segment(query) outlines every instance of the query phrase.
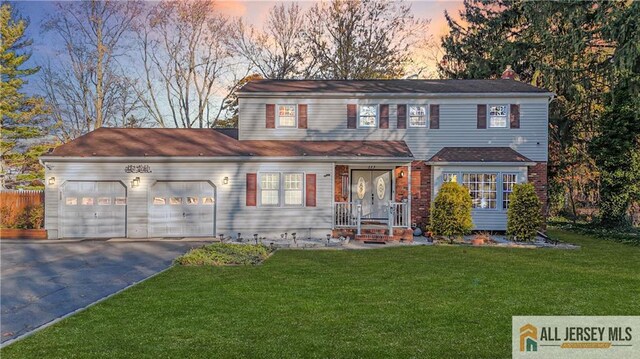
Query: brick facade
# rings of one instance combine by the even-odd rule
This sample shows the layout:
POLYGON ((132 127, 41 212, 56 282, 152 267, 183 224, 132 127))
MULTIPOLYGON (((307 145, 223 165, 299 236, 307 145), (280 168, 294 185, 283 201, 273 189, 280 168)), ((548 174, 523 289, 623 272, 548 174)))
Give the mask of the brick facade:
POLYGON ((411 222, 416 224, 423 229, 427 224, 429 220, 429 214, 431 201, 432 177, 431 166, 426 165, 424 161, 412 161, 411 186, 412 195, 411 214, 411 222))
POLYGON ((547 162, 538 162, 533 166, 528 166, 528 176, 527 181, 533 184, 535 188, 537 194, 542 203, 542 210, 544 218, 546 218, 548 211, 548 193, 547 170, 547 162))
POLYGON ((342 193, 342 181, 343 175, 349 176, 349 167, 346 165, 335 165, 334 188, 334 202, 344 202, 348 200, 349 193, 342 193))

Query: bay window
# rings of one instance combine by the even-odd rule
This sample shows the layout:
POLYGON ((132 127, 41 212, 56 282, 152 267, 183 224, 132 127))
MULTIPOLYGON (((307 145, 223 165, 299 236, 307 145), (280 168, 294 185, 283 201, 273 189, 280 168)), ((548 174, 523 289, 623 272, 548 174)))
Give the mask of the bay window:
POLYGON ((506 173, 502 175, 502 188, 503 192, 502 199, 502 208, 506 210, 508 207, 509 201, 509 197, 513 189, 513 185, 516 184, 517 174, 506 173))
POLYGON ((497 185, 496 181, 497 177, 496 174, 474 173, 465 173, 463 176, 463 185, 468 188, 472 199, 472 208, 495 209, 496 207, 497 190, 496 189, 497 185))

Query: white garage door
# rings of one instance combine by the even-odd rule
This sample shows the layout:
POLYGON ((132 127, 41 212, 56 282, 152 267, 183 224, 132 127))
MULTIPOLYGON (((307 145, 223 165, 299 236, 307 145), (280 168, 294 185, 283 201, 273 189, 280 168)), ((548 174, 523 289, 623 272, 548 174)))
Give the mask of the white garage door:
POLYGON ((166 182, 157 182, 152 186, 149 207, 149 237, 214 237, 215 191, 213 186, 210 182, 202 181, 168 181, 166 182))
POLYGON ((126 189, 122 183, 118 182, 94 181, 73 181, 64 183, 61 189, 61 195, 60 214, 62 237, 69 238, 101 238, 126 237, 126 189))

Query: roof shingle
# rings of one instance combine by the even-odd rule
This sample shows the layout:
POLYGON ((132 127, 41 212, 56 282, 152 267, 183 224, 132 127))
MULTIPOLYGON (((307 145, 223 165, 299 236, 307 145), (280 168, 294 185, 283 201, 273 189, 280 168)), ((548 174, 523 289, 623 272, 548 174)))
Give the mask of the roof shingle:
POLYGON ((487 79, 474 79, 418 80, 401 79, 391 80, 270 80, 255 80, 247 83, 240 89, 238 93, 271 93, 275 92, 286 93, 420 93, 424 94, 431 93, 535 93, 545 94, 549 91, 519 81, 502 79, 491 80, 487 79))
POLYGON ((413 157, 411 152, 404 141, 307 141, 253 140, 241 141, 213 129, 121 128, 100 128, 56 148, 46 156, 57 157, 204 157, 231 157, 238 156, 261 157, 294 157, 298 156, 321 157, 378 157, 401 158, 413 157))
POLYGON ((509 147, 444 147, 426 162, 502 162, 519 163, 532 162, 531 160, 509 147))

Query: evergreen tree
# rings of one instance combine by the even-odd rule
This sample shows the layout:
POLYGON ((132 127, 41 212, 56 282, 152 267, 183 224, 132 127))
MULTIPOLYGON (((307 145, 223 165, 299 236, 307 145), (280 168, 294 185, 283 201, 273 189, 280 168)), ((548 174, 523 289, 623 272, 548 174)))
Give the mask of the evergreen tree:
POLYGON ((509 196, 509 206, 507 212, 507 235, 511 238, 517 241, 529 241, 535 238, 538 230, 543 222, 541 212, 541 203, 535 191, 534 185, 530 183, 514 184, 512 192, 509 196))
POLYGON ((552 194, 552 198, 562 198, 567 191, 575 213, 575 198, 596 198, 598 171, 588 150, 588 146, 595 132, 597 119, 604 109, 604 95, 617 81, 611 77, 619 61, 613 57, 619 46, 620 35, 611 33, 611 19, 627 20, 617 27, 618 31, 637 32, 638 15, 629 10, 638 7, 637 3, 601 1, 589 2, 576 1, 558 2, 538 2, 518 0, 489 1, 485 0, 466 0, 461 15, 463 21, 456 21, 449 14, 445 14, 451 32, 441 40, 445 53, 438 70, 443 76, 453 78, 497 78, 507 65, 512 65, 522 81, 544 88, 556 94, 556 98, 550 103, 549 118, 550 123, 549 164, 550 188, 562 190, 562 194, 552 194))
POLYGON ((40 68, 24 66, 30 57, 28 49, 33 42, 25 36, 25 31, 28 25, 28 21, 17 14, 7 2, 0 6, 0 31, 2 39, 0 43, 0 73, 1 77, 0 86, 1 141, 2 173, 5 177, 5 183, 9 186, 13 186, 13 178, 6 177, 9 169, 23 175, 19 180, 30 185, 33 180, 41 179, 38 171, 41 171, 36 154, 43 150, 40 146, 28 148, 27 140, 33 140, 43 136, 42 130, 38 127, 41 115, 45 113, 44 99, 34 96, 29 96, 23 92, 23 87, 27 82, 26 78, 38 72, 40 68))

